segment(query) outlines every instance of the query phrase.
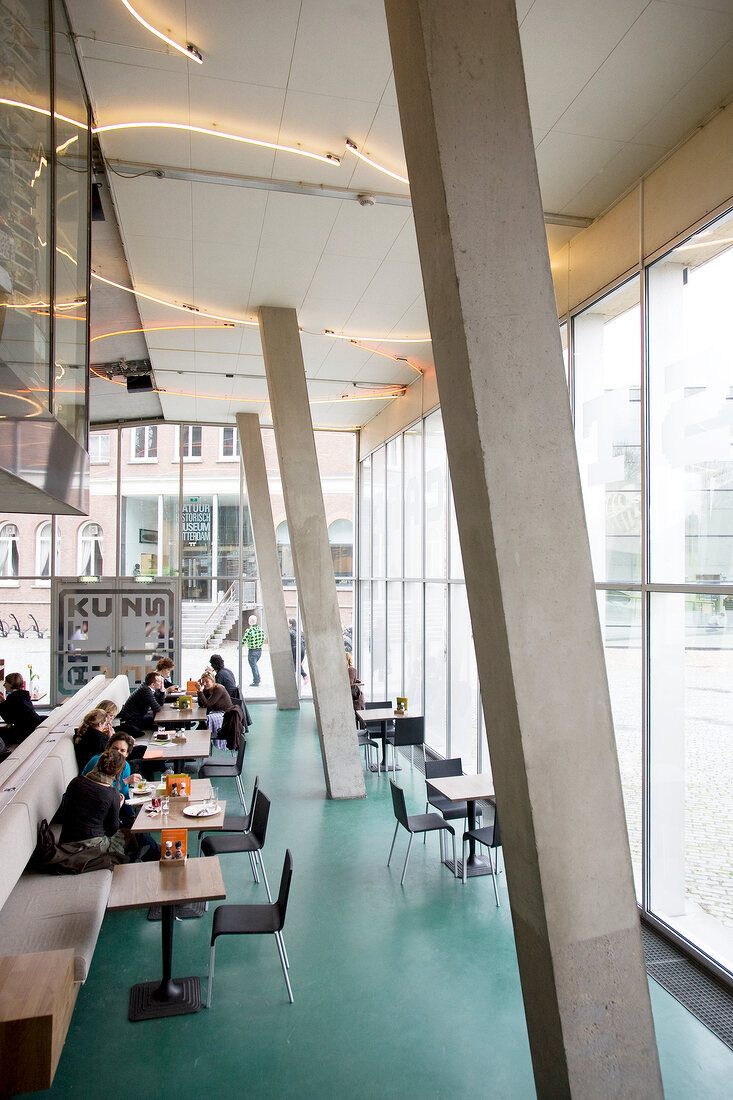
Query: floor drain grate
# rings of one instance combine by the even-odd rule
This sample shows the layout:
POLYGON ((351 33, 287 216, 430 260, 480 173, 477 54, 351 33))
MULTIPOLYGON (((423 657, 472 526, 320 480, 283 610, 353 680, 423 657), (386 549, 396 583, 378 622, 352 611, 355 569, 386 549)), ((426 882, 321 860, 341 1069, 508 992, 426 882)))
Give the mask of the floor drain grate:
POLYGON ((642 938, 646 961, 647 973, 722 1041, 733 1050, 733 994, 649 927, 642 924, 642 938))

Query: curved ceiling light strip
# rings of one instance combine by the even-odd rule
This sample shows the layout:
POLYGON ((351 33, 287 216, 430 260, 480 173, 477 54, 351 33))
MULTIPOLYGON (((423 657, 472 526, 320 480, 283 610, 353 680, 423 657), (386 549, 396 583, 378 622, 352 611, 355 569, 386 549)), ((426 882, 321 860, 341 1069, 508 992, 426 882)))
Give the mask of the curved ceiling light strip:
POLYGON ((299 148, 247 137, 213 129, 188 124, 158 121, 141 121, 139 122, 126 122, 93 127, 91 133, 96 134, 127 130, 149 128, 174 130, 214 137, 273 150, 277 152, 281 152, 293 154, 336 166, 340 164, 340 158, 332 154, 320 154, 299 148))
MULTIPOLYGON (((364 342, 379 343, 431 343, 431 336, 424 336, 408 338, 401 338, 390 335, 380 336, 353 336, 341 333, 337 333, 332 330, 324 330, 324 334, 336 339, 346 340, 352 343, 360 343, 364 342)), ((363 350, 373 350, 367 348, 363 350)))
POLYGON ((370 157, 360 151, 355 143, 347 137, 345 143, 348 149, 358 158, 367 164, 384 174, 400 182, 409 186, 409 179, 394 172, 381 165, 370 157))
POLYGON ((422 376, 424 373, 421 368, 404 357, 400 357, 394 356, 389 353, 366 347, 355 339, 350 342, 355 346, 367 351, 371 354, 378 355, 389 359, 397 363, 403 363, 422 376))
POLYGON ((92 271, 91 278, 131 294, 170 308, 207 319, 223 321, 236 325, 241 325, 253 327, 259 327, 257 321, 248 320, 213 314, 190 305, 181 305, 149 294, 134 288, 128 287, 103 277, 92 271))
POLYGON ((155 36, 192 60, 199 64, 203 64, 203 58, 199 50, 190 42, 184 47, 158 30, 145 20, 133 7, 127 0, 121 0, 122 3, 134 18, 144 27, 155 36))
POLYGON ((152 326, 113 331, 96 335, 90 339, 90 343, 115 336, 131 334, 142 334, 150 332, 191 330, 195 331, 200 330, 219 330, 223 331, 235 327, 233 322, 228 322, 218 325, 183 325, 161 326, 152 326))
MULTIPOLYGON (((47 117, 51 117, 50 110, 22 101, 0 97, 0 104, 21 108, 47 117)), ((58 112, 54 112, 54 117, 77 127, 82 130, 86 130, 88 128, 86 123, 73 119, 58 112)))

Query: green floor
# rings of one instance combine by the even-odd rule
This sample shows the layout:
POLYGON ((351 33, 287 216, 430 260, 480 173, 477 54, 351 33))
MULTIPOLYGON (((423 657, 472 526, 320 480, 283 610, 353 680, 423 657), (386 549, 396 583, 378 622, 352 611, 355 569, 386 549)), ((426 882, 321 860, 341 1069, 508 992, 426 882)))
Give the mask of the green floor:
MULTIPOLYGON (((287 845, 294 851, 294 877, 285 932, 295 1003, 289 1006, 274 941, 268 937, 220 939, 213 1008, 195 1015, 137 1024, 127 1022, 128 987, 160 975, 160 926, 136 911, 106 916, 87 983, 81 990, 53 1089, 47 1095, 58 1097, 243 1097, 446 1098, 460 1095, 505 1100, 535 1096, 505 885, 500 910, 495 907, 490 879, 475 880, 462 888, 437 861, 437 837, 414 843, 405 889, 398 885, 406 838, 400 835, 392 868, 385 867, 394 822, 387 782, 368 774, 366 802, 326 802, 312 707, 288 715, 265 705, 255 707, 245 763, 247 791, 256 773, 273 803, 264 858, 274 892, 287 845)), ((733 1054, 654 982, 650 983, 667 1099, 731 1097, 733 1077, 733 1054)), ((176 923, 173 974, 207 974, 210 914, 201 919, 176 923)), ((229 901, 263 901, 265 888, 253 884, 248 857, 226 856, 222 860, 229 901)), ((401 774, 411 813, 424 809, 424 779, 406 766, 401 774)), ((220 788, 231 806, 237 800, 233 780, 220 788)))

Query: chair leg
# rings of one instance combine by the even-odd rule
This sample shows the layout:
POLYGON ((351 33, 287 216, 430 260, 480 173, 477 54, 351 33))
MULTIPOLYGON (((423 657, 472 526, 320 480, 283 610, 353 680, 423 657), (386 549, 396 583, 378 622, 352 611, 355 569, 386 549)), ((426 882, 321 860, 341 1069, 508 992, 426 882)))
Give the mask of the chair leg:
POLYGON ((466 883, 466 841, 464 836, 462 843, 462 880, 464 886, 466 883))
POLYGON ((399 826, 399 822, 396 822, 395 828, 390 849, 387 865, 389 867, 390 865, 397 833, 399 826))
POLYGON ((440 862, 443 863, 444 859, 444 847, 443 830, 438 830, 439 840, 440 862))
POLYGON ((454 867, 454 877, 458 878, 458 870, 456 856, 456 842, 455 833, 452 836, 453 859, 454 867))
POLYGON ((289 961, 286 949, 285 947, 284 938, 281 931, 274 934, 278 937, 283 950, 283 954, 286 966, 289 970, 289 961))
POLYGON ((250 852, 250 856, 251 866, 255 883, 259 885, 259 877, 257 867, 257 863, 254 852, 250 852))
POLYGON ((261 850, 255 851, 255 856, 259 863, 265 883, 266 890, 269 902, 272 904, 272 898, 262 856, 261 850))
MULTIPOLYGON (((492 850, 489 846, 488 852, 491 870, 492 879, 497 907, 500 907, 496 876, 494 868, 494 863, 492 857, 492 850)), ((497 856, 497 866, 498 864, 498 854, 497 856)))
POLYGON ((237 775, 235 778, 238 790, 239 797, 242 805, 245 816, 247 812, 245 794, 241 778, 241 775, 237 775))
POLYGON ((276 944, 277 944, 279 955, 288 993, 290 1003, 294 1003, 294 1000, 290 983, 287 971, 286 961, 283 954, 284 950, 279 933, 275 933, 276 944))
POLYGON ((207 994, 206 1007, 209 1008, 211 1004, 213 979, 215 960, 215 944, 211 944, 208 981, 207 994))
POLYGON ((412 843, 414 834, 410 833, 410 837, 409 841, 404 865, 400 882, 401 887, 404 883, 404 880, 406 872, 412 843))

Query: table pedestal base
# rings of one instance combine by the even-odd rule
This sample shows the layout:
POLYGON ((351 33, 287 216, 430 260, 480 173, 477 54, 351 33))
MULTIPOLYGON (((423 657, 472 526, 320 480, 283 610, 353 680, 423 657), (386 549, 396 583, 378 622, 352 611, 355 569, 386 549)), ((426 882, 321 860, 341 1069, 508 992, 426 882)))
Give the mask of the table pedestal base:
MULTIPOLYGON (((175 908, 175 917, 181 920, 201 918, 207 910, 207 902, 203 901, 196 901, 188 903, 179 903, 175 908)), ((162 918, 162 907, 159 905, 151 905, 148 910, 147 917, 147 921, 160 921, 162 918)))
MULTIPOLYGON (((392 765, 388 765, 380 762, 379 766, 370 764, 368 769, 374 773, 381 772, 392 772, 393 770, 392 765)), ((396 766, 396 771, 401 771, 402 769, 398 763, 396 766)))
MULTIPOLYGON (((491 874, 491 865, 488 857, 476 855, 473 862, 468 861, 466 868, 466 877, 468 878, 491 874)), ((460 858, 457 862, 458 867, 457 872, 457 877, 462 878, 463 870, 463 862, 460 858)), ((444 859, 444 865, 454 872, 454 863, 452 859, 444 859)))
POLYGON ((137 984, 130 991, 128 1018, 133 1022, 199 1012, 202 1006, 201 1001, 200 981, 197 976, 173 979, 166 983, 155 981, 137 984))

